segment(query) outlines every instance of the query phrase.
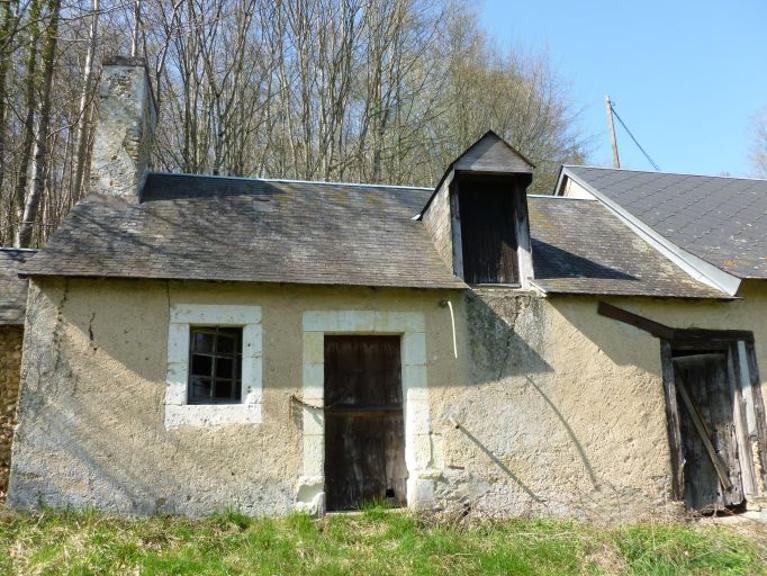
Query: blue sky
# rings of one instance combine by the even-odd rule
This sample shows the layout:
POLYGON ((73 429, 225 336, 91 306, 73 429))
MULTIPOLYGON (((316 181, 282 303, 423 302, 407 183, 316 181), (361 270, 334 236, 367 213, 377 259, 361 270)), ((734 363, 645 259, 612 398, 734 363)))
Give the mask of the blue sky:
MULTIPOLYGON (((580 128, 593 137, 592 164, 608 165, 611 159, 606 124, 604 96, 609 94, 622 118, 662 170, 708 174, 753 175, 749 160, 750 120, 759 109, 767 106, 767 0, 636 0, 632 2, 596 0, 483 0, 478 9, 482 26, 498 45, 535 53, 545 53, 567 87, 572 104, 581 109, 580 128)), ((652 169, 624 131, 617 125, 622 164, 625 168, 652 169)))

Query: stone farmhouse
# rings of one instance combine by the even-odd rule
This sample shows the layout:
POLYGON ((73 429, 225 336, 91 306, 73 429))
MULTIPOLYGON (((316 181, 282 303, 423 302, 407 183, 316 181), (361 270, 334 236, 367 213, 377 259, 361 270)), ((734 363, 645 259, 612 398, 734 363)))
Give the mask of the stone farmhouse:
MULTIPOLYGON (((33 256, 4 251, 4 261, 29 282, 17 422, 13 443, 8 501, 13 507, 93 507, 125 514, 204 514, 230 508, 257 515, 350 510, 370 500, 449 514, 639 517, 761 507, 767 487, 767 437, 760 365, 767 365, 767 181, 565 166, 551 196, 527 194, 534 170, 530 162, 490 131, 449 165, 436 189, 155 173, 148 170, 155 113, 145 69, 137 62, 119 58, 103 70, 90 196, 79 202, 45 247, 33 256)), ((0 326, 2 370, 7 368, 6 327, 0 326)))

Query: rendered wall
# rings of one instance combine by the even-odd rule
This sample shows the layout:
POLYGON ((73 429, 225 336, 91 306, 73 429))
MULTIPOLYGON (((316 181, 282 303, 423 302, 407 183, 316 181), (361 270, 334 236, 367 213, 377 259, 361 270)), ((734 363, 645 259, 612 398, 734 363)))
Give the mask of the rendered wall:
POLYGON ((217 283, 181 284, 158 282, 48 280, 31 282, 28 312, 30 327, 25 336, 26 360, 20 406, 21 417, 14 448, 10 503, 19 507, 34 507, 42 503, 54 506, 93 506, 126 513, 179 513, 196 515, 235 507, 249 514, 282 514, 293 510, 303 470, 302 408, 289 400, 292 394, 301 395, 303 388, 303 313, 308 310, 352 309, 423 313, 435 364, 428 375, 436 382, 451 381, 455 367, 439 359, 452 350, 449 315, 437 304, 444 294, 424 291, 230 285, 217 283), (164 426, 169 309, 173 303, 254 304, 262 307, 263 347, 262 423, 211 428, 184 426, 168 430, 164 426))
MULTIPOLYGON (((306 469, 304 409, 289 400, 292 394, 302 395, 305 369, 304 312, 347 310, 421 313, 424 317, 428 410, 421 435, 431 439, 427 458, 419 464, 419 509, 431 498, 431 507, 449 513, 506 516, 532 514, 631 520, 680 511, 679 504, 670 501, 671 480, 658 340, 642 332, 596 314, 597 299, 582 297, 548 299, 500 288, 474 293, 156 282, 48 280, 31 283, 19 423, 14 446, 10 501, 13 506, 94 506, 127 513, 180 513, 196 515, 232 507, 250 514, 283 514, 298 507, 306 469), (173 303, 259 304, 263 317, 263 421, 258 425, 165 429, 164 420, 168 311, 173 303), (458 359, 454 359, 449 312, 438 301, 451 298, 457 318, 458 359)), ((755 332, 758 360, 765 364, 767 335, 759 322, 766 299, 764 290, 748 287, 746 299, 724 303, 616 298, 608 301, 670 325, 749 329, 755 332)))

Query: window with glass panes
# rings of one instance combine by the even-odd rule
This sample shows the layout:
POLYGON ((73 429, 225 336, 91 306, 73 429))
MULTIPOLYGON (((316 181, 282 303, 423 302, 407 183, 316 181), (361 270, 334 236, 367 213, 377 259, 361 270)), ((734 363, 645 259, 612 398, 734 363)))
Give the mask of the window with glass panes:
POLYGON ((188 397, 188 404, 225 404, 240 403, 242 399, 241 390, 242 352, 242 327, 197 327, 191 326, 190 331, 190 355, 188 397))

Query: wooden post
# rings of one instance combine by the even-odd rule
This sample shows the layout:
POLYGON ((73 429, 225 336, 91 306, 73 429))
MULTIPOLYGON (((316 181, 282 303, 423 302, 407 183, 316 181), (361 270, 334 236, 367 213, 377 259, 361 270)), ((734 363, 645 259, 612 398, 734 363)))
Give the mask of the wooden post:
POLYGON ((605 98, 608 126, 612 150, 613 162, 613 168, 620 168, 620 160, 618 151, 618 147, 614 124, 613 111, 613 105, 608 94, 605 98))

